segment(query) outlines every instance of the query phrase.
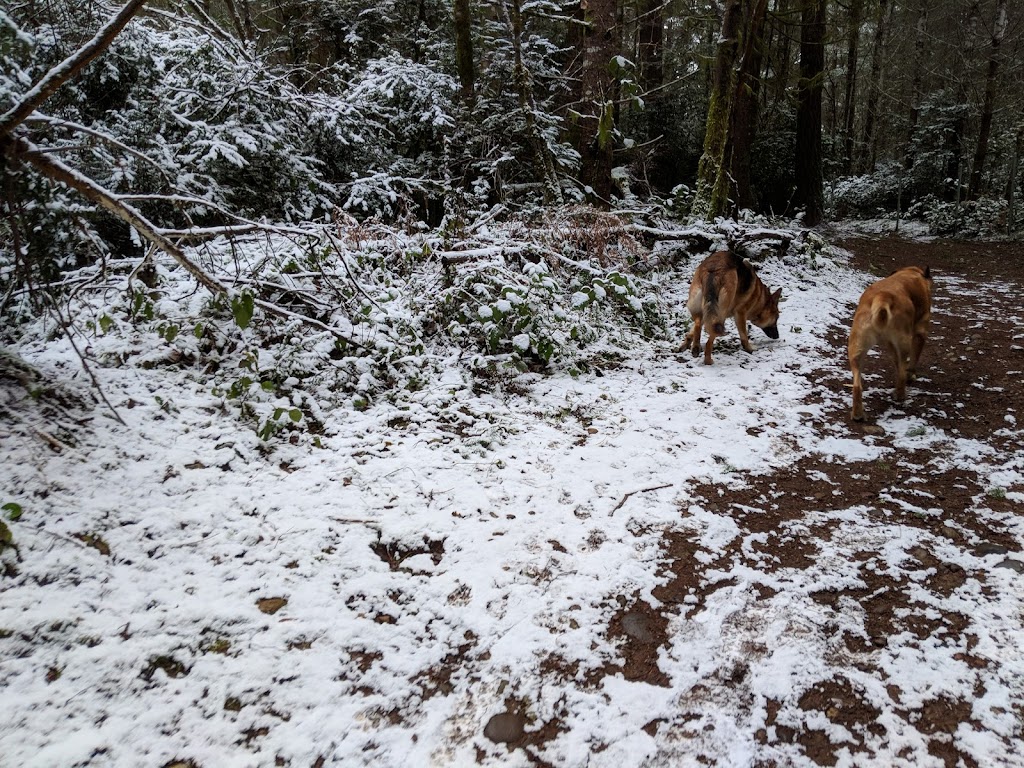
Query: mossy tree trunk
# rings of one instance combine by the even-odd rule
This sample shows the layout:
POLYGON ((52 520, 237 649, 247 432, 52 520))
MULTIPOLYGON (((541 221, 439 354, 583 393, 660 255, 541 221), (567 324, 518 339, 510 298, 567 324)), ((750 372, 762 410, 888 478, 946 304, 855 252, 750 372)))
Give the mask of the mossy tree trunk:
POLYGON ((910 106, 908 119, 907 146, 903 162, 905 170, 910 170, 915 162, 915 141, 922 103, 924 99, 923 84, 923 77, 927 40, 928 4, 927 0, 921 0, 915 27, 916 32, 911 80, 910 106))
POLYGON ((876 126, 883 68, 883 54, 887 24, 891 7, 887 0, 879 0, 875 17, 875 32, 872 46, 871 63, 864 125, 860 148, 859 169, 862 174, 874 172, 876 159, 876 126))
POLYGON ((736 88, 736 66, 740 43, 740 32, 744 9, 742 0, 728 0, 724 11, 721 32, 717 46, 709 98, 703 150, 698 166, 695 196, 691 212, 694 216, 710 220, 727 213, 729 188, 727 154, 736 88))
POLYGON ((588 188, 599 203, 610 200, 612 192, 612 175, 615 119, 614 96, 615 81, 610 70, 611 59, 619 52, 615 33, 617 13, 617 0, 591 0, 583 6, 585 26, 582 38, 581 104, 579 111, 580 130, 577 149, 581 158, 580 181, 588 188))
POLYGON ((757 202, 751 179, 751 159, 758 126, 758 108, 768 0, 755 0, 750 18, 749 27, 744 33, 743 52, 737 79, 737 87, 732 117, 731 148, 727 147, 727 152, 731 165, 731 177, 734 188, 734 200, 738 208, 755 208, 757 202))
POLYGON ((852 0, 848 12, 848 28, 846 78, 844 93, 843 114, 843 144, 842 171, 845 176, 852 172, 855 140, 855 122, 856 112, 855 105, 857 81, 857 72, 859 57, 860 30, 863 14, 863 0, 852 0))
POLYGON ((553 154, 536 119, 537 111, 536 101, 533 92, 532 76, 524 64, 522 55, 523 25, 520 0, 500 0, 497 7, 502 21, 509 31, 513 52, 513 80, 526 127, 526 132, 533 156, 534 171, 542 186, 544 202, 548 204, 562 204, 563 197, 557 176, 553 154))

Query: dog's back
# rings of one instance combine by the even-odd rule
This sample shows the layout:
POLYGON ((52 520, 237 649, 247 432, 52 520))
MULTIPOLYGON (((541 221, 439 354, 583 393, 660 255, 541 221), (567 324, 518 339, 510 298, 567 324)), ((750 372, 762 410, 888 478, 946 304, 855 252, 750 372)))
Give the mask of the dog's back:
POLYGON ((707 327, 708 341, 705 347, 705 363, 711 365, 711 351, 715 338, 725 332, 725 319, 734 318, 743 348, 748 352, 752 350, 747 334, 746 324, 748 320, 764 330, 770 338, 778 339, 777 321, 779 314, 778 304, 782 289, 773 293, 757 276, 749 262, 731 251, 719 251, 706 258, 695 271, 688 296, 687 307, 694 321, 693 329, 687 335, 683 348, 690 348, 694 356, 699 355, 701 329, 707 327))
POLYGON ((857 311, 863 323, 869 323, 870 327, 876 334, 884 336, 896 327, 909 328, 930 315, 931 295, 931 282, 930 269, 913 266, 901 269, 868 287, 862 296, 857 311))
POLYGON ((863 420, 861 365, 867 352, 875 346, 882 346, 894 352, 897 372, 896 400, 904 399, 906 379, 915 375, 917 363, 925 342, 930 320, 932 279, 929 268, 915 267, 901 269, 869 286, 862 295, 853 318, 848 349, 848 354, 854 379, 854 396, 852 416, 854 420, 863 420))
POLYGON ((691 290, 688 306, 691 315, 702 317, 706 326, 714 330, 718 335, 724 333, 724 321, 731 316, 738 297, 747 294, 757 277, 746 261, 731 251, 720 251, 713 254, 702 262, 694 276, 693 284, 699 291, 691 290))

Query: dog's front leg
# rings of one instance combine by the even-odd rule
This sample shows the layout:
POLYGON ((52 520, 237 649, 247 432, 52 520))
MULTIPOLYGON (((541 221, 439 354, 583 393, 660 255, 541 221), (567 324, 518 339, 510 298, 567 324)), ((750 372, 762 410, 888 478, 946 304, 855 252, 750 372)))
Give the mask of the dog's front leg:
POLYGON ((748 353, 752 353, 753 349, 749 341, 747 325, 747 319, 744 313, 737 312, 734 317, 742 348, 748 353))

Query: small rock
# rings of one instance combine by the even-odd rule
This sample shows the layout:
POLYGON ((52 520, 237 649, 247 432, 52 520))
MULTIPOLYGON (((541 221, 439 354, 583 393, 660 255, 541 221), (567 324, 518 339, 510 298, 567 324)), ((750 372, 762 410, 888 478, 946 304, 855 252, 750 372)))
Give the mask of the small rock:
POLYGON ((1007 558, 996 564, 996 567, 1007 568, 1019 574, 1024 574, 1024 561, 1014 560, 1016 559, 1007 558))
POLYGON ((511 743, 517 741, 523 736, 526 722, 526 718, 522 714, 506 711, 491 717, 484 729, 484 735, 494 743, 511 743))
POLYGON ((973 553, 978 556, 994 555, 1002 555, 1006 554, 1010 551, 1007 547, 997 544, 989 542, 986 542, 979 545, 973 549, 973 553))
POLYGON ((654 634, 651 630, 649 617, 642 613, 637 611, 629 611, 622 615, 622 628, 626 635, 642 643, 649 643, 656 642, 656 638, 654 634))
POLYGON ((264 613, 269 615, 273 615, 288 603, 287 598, 279 597, 263 598, 257 600, 256 604, 259 610, 264 613))

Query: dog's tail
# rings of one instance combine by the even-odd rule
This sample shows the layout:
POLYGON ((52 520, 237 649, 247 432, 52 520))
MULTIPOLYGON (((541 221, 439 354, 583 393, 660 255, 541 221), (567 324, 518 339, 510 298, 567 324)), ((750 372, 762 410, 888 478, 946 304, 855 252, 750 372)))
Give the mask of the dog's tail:
POLYGON ((702 287, 703 305, 702 310, 705 321, 713 332, 720 335, 724 333, 725 329, 723 320, 719 318, 718 307, 718 288, 715 274, 709 269, 704 278, 702 287))
POLYGON ((888 297, 882 296, 877 296, 872 304, 871 312, 872 324, 878 328, 884 328, 888 325, 892 316, 892 306, 891 301, 888 297))

